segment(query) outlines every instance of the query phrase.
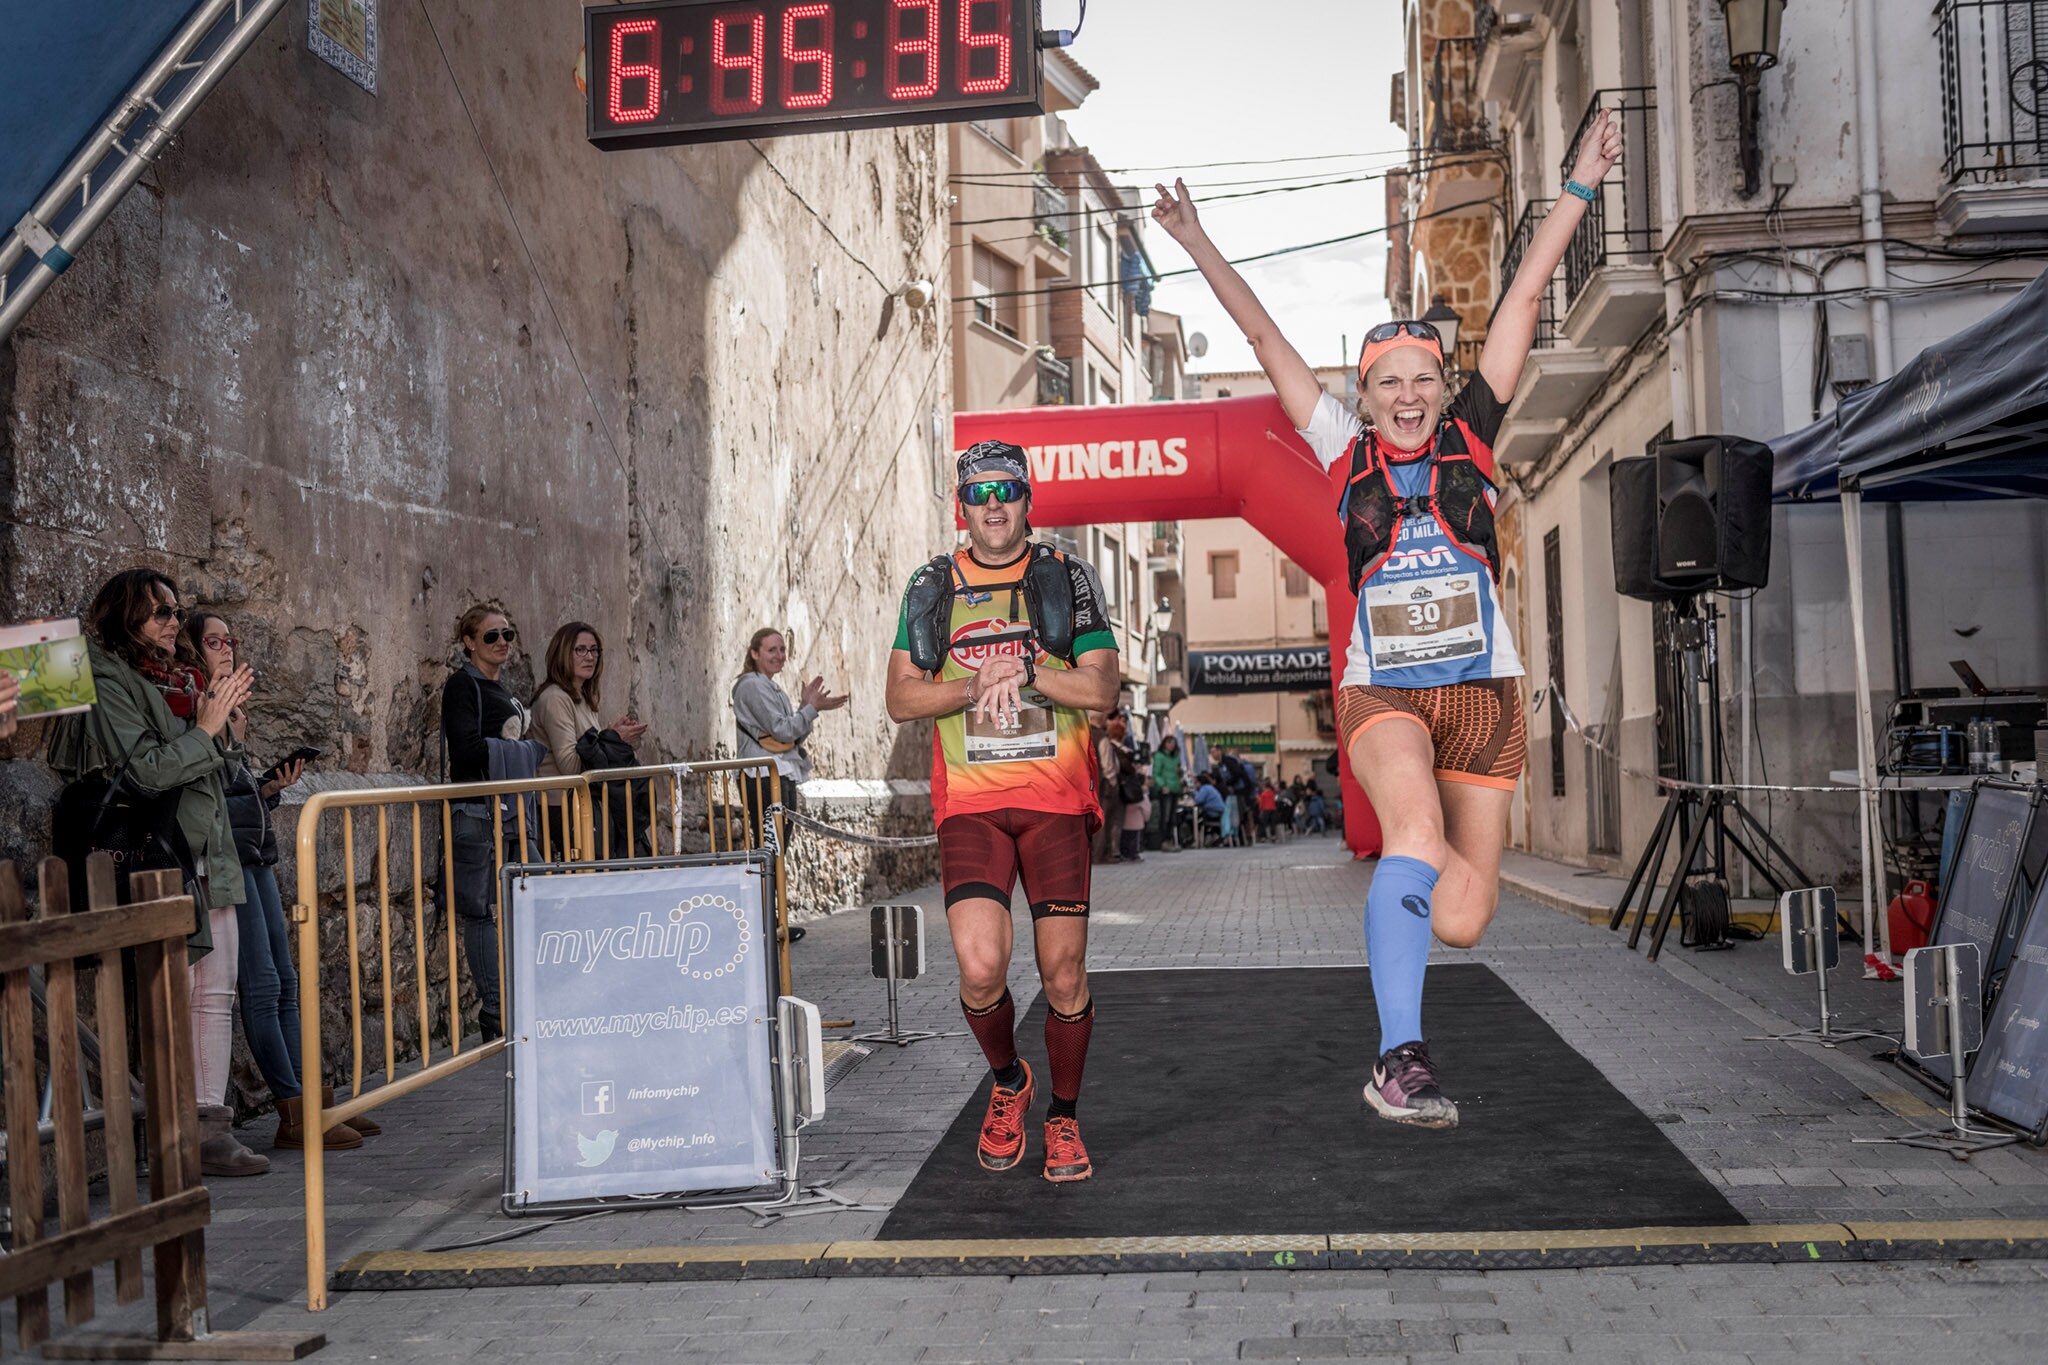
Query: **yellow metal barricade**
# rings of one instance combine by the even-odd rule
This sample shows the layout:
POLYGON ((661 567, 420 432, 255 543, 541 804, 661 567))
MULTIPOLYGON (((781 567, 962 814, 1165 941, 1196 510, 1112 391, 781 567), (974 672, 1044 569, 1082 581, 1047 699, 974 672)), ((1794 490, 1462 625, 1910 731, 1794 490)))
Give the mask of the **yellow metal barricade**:
POLYGON ((514 804, 513 825, 523 849, 531 836, 544 861, 588 861, 592 855, 587 787, 579 776, 527 780, 319 792, 307 801, 299 819, 297 845, 297 896, 293 908, 300 993, 308 1309, 326 1308, 324 1133, 328 1128, 434 1083, 505 1050, 503 1039, 465 1049, 461 1040, 459 955, 454 897, 453 804, 488 800, 493 813, 493 888, 499 913, 499 982, 504 982, 502 878, 506 820, 498 796, 536 794, 540 829, 529 830, 526 800, 514 804), (325 1067, 321 1028, 320 885, 319 839, 324 818, 334 812, 340 816, 341 881, 349 976, 350 1095, 329 1109, 320 1099, 325 1067), (410 835, 411 918, 420 1055, 417 1066, 401 1075, 397 1056, 396 985, 393 977, 392 812, 410 835), (422 854, 423 806, 437 820, 441 840, 441 922, 430 932, 445 933, 448 965, 447 1055, 436 1061, 429 1007, 429 885, 434 881, 422 854), (365 1091, 363 981, 365 956, 377 961, 382 999, 383 1083, 365 1091), (377 903, 374 953, 363 952, 358 902, 357 823, 372 818, 375 832, 373 872, 377 903), (543 805, 548 793, 560 793, 565 816, 558 848, 543 805))
MULTIPOLYGON (((587 799, 596 859, 631 858, 639 850, 614 843, 636 844, 641 831, 649 834, 648 848, 656 856, 680 855, 686 816, 685 797, 700 792, 709 852, 739 852, 758 846, 757 828, 763 812, 782 801, 781 776, 772 759, 752 758, 586 771, 581 777, 588 785, 587 799), (615 841, 611 819, 622 804, 625 828, 633 837, 615 841)), ((789 823, 786 817, 778 821, 775 890, 782 994, 792 994, 785 873, 789 823)), ((697 824, 693 817, 686 820, 694 833, 697 824)))

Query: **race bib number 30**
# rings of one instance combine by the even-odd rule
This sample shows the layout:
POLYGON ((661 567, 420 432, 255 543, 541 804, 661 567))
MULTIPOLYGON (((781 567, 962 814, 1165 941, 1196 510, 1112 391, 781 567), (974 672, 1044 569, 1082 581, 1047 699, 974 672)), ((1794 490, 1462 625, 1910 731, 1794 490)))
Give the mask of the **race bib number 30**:
POLYGON ((1373 669, 1394 669, 1458 659, 1483 653, 1487 646, 1480 613, 1481 577, 1473 572, 1462 572, 1441 576, 1367 585, 1365 600, 1373 669))

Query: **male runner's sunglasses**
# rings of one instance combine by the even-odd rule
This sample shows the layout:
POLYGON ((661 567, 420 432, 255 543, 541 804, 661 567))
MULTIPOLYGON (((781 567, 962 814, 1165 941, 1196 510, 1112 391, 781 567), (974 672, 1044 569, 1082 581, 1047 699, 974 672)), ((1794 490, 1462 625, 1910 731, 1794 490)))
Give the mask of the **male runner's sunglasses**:
POLYGON ((1365 334, 1365 343, 1369 345, 1384 343, 1404 334, 1427 342, 1441 349, 1442 343, 1441 336, 1431 324, 1419 321, 1392 321, 1376 325, 1365 334))
POLYGON ((1016 502, 1028 496, 1029 486, 1024 481, 1013 479, 972 482, 960 489, 960 499, 969 506, 983 506, 994 500, 1007 504, 1016 502))

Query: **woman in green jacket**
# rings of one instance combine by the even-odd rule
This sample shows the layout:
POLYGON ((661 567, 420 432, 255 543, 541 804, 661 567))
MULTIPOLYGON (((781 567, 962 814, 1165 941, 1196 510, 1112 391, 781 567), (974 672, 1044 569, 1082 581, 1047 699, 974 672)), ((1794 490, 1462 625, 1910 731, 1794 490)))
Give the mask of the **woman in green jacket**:
POLYGON ((236 976, 236 909, 246 892, 224 792, 224 778, 243 753, 229 729, 232 717, 250 692, 254 672, 245 665, 213 683, 176 660, 175 645, 182 613, 172 580, 150 569, 130 569, 117 574, 100 589, 87 614, 88 648, 98 701, 82 718, 82 749, 68 766, 79 772, 121 773, 124 791, 137 796, 175 796, 175 822, 192 857, 205 913, 189 940, 195 1076, 202 1123, 202 1169, 209 1174, 254 1174, 268 1169, 268 1160, 242 1149, 227 1129, 231 1113, 224 1104, 232 1045, 232 1021, 236 976))

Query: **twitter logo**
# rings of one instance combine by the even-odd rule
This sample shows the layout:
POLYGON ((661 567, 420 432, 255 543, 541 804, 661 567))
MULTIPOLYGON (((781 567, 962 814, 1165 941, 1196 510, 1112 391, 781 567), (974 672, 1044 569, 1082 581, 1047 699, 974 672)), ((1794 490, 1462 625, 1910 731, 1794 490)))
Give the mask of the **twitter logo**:
POLYGON ((601 1166, 612 1156, 618 1134, 616 1130, 601 1130, 595 1137, 587 1138, 577 1133, 577 1143, 581 1159, 578 1164, 586 1168, 601 1166))

